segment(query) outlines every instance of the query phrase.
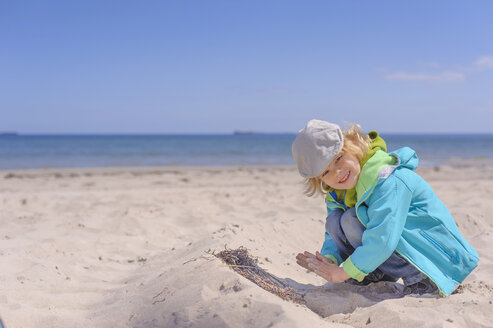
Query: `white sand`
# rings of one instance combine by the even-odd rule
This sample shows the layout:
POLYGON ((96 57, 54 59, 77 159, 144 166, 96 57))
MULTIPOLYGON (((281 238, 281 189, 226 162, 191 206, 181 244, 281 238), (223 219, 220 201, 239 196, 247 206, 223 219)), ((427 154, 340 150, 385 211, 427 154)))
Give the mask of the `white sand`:
POLYGON ((325 213, 323 199, 303 197, 301 180, 294 167, 219 167, 215 168, 189 168, 55 169, 0 172, 0 268, 0 316, 5 327, 382 327, 493 327, 493 321, 493 238, 493 202, 493 167, 432 168, 420 171, 450 209, 464 235, 480 254, 480 265, 464 282, 460 292, 444 299, 408 297, 395 299, 395 288, 381 283, 366 287, 332 284, 296 265, 295 255, 302 250, 318 251, 323 240, 325 213), (260 259, 260 266, 305 294, 306 305, 293 304, 267 292, 222 264, 220 260, 210 255, 208 251, 224 249, 225 245, 230 248, 243 246, 260 259))

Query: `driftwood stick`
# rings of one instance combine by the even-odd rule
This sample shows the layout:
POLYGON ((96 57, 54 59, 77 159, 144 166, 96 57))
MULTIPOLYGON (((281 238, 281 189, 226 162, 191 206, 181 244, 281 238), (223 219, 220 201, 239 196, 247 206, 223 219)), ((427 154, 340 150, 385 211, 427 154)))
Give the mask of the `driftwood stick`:
POLYGON ((213 255, 222 259, 226 264, 220 266, 229 267, 238 273, 264 289, 276 295, 285 300, 288 300, 297 303, 304 303, 303 294, 299 293, 287 284, 258 266, 258 259, 251 256, 246 248, 242 247, 235 249, 229 249, 225 248, 223 251, 216 253, 214 250, 213 255))

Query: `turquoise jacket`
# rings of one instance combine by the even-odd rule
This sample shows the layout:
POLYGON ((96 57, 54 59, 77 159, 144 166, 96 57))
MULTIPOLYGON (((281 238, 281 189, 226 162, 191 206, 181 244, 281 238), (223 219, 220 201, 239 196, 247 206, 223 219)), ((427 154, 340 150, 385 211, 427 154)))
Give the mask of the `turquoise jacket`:
MULTIPOLYGON (((461 234, 451 214, 432 189, 420 176, 412 171, 418 166, 418 158, 412 149, 406 147, 389 154, 379 149, 362 168, 356 187, 358 200, 355 206, 358 219, 366 228, 362 237, 362 245, 342 264, 346 273, 359 281, 383 263, 395 250, 413 265, 436 283, 442 296, 450 295, 478 264, 478 254, 461 234)), ((330 235, 326 232, 321 254, 341 264, 342 260, 330 235)), ((336 207, 346 211, 346 206, 336 201, 330 193, 326 197, 327 209, 329 213, 336 207)))

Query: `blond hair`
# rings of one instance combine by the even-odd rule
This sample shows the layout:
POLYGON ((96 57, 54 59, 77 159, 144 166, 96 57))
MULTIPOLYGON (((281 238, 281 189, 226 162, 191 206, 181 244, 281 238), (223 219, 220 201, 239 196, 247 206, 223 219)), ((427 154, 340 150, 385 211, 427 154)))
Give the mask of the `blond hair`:
MULTIPOLYGON (((355 156, 360 163, 364 157, 370 149, 371 141, 370 137, 368 135, 364 135, 361 126, 357 124, 352 124, 348 130, 342 132, 344 137, 344 144, 342 149, 340 153, 349 154, 355 156)), ((314 177, 305 179, 305 189, 304 194, 310 197, 316 194, 325 194, 329 187, 318 177, 314 177)))

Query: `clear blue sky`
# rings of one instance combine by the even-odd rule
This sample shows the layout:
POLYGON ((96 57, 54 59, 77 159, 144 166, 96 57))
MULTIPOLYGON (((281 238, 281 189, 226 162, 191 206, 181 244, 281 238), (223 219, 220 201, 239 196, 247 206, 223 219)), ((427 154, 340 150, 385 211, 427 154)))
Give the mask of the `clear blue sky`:
POLYGON ((270 1, 195 0, 128 1, 2 0, 0 7, 0 131, 17 131, 21 133, 229 133, 236 129, 266 132, 297 132, 311 117, 339 123, 359 122, 365 130, 375 129, 384 132, 462 132, 493 132, 493 1, 270 1))

